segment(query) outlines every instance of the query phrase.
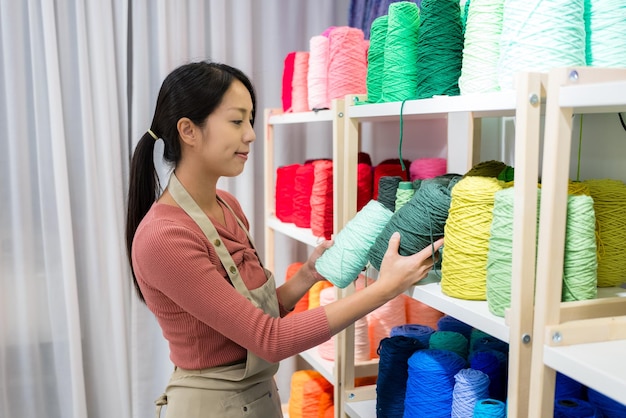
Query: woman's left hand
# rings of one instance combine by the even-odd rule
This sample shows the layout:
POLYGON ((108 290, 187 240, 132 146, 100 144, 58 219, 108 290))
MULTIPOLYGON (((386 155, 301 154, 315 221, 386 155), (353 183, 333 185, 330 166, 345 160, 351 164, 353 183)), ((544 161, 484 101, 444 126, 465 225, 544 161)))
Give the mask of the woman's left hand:
POLYGON ((314 249, 304 266, 304 267, 308 269, 311 276, 315 282, 323 280, 327 280, 323 276, 318 273, 315 267, 316 260, 329 248, 333 245, 334 241, 332 240, 325 240, 314 249))

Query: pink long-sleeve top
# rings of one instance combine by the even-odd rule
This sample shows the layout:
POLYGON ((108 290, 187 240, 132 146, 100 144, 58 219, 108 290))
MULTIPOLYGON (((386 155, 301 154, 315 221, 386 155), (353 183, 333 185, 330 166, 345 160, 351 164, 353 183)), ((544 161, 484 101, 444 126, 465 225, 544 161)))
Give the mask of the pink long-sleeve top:
MULTIPOLYGON (((281 316, 274 318, 257 308, 233 287, 212 245, 197 225, 181 208, 156 202, 139 225, 133 241, 132 258, 134 272, 148 307, 155 315, 169 344, 171 361, 177 366, 186 369, 201 369, 244 361, 248 350, 269 362, 277 362, 324 342, 332 336, 325 312, 321 307, 285 317, 287 313, 279 299, 281 316)), ((267 281, 264 270, 244 231, 230 211, 224 208, 226 226, 214 221, 214 225, 237 266, 246 286, 250 289, 258 288, 267 281)), ((247 228, 249 224, 237 200, 226 191, 218 191, 219 196, 228 203, 247 228)))

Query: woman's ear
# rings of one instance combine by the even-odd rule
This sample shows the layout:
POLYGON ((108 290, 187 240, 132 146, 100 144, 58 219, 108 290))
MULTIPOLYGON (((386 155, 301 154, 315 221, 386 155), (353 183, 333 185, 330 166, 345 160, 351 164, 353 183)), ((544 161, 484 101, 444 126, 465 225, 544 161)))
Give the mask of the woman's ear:
POLYGON ((193 145, 197 142, 198 138, 197 126, 187 117, 183 117, 177 121, 177 128, 180 138, 185 144, 194 146, 193 145))

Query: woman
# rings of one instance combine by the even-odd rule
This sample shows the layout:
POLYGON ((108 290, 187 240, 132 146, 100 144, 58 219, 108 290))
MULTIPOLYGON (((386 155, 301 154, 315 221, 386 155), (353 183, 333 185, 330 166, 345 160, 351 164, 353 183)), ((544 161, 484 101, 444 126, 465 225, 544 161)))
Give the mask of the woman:
POLYGON ((400 236, 396 233, 391 239, 376 282, 364 290, 325 306, 285 317, 312 285, 323 278, 315 270, 315 261, 331 243, 327 241, 319 246, 293 278, 277 289, 271 273, 263 268, 248 232, 248 221, 234 196, 217 188, 218 178, 236 176, 242 172, 255 138, 253 129, 256 107, 253 85, 242 72, 225 64, 198 62, 181 66, 166 77, 160 90, 151 127, 138 143, 132 159, 127 220, 127 246, 137 293, 156 317, 169 344, 171 360, 176 366, 164 395, 157 401, 157 405, 167 404, 166 417, 236 416, 281 417, 281 406, 273 378, 279 361, 322 343, 355 321, 398 295, 425 276, 433 263, 430 247, 413 256, 403 257, 398 254, 400 236), (164 159, 174 167, 166 190, 160 193, 153 161, 154 142, 164 140, 164 159))

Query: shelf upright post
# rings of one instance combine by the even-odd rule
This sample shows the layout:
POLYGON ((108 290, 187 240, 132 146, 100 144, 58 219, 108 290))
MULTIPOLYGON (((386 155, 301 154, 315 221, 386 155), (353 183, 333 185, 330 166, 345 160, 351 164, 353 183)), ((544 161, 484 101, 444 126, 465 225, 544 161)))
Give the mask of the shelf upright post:
POLYGON ((538 180, 541 104, 545 94, 545 75, 537 73, 519 73, 516 82, 516 105, 514 201, 511 294, 511 306, 507 313, 510 330, 509 348, 508 397, 508 416, 512 418, 523 418, 528 416, 528 405, 530 381, 530 371, 528 366, 531 361, 533 315, 537 225, 538 180))
MULTIPOLYGON (((264 206, 265 210, 263 219, 267 219, 275 210, 275 195, 274 160, 274 154, 273 150, 274 144, 274 126, 268 122, 272 115, 282 113, 282 109, 270 109, 268 108, 264 110, 264 124, 265 128, 264 137, 264 206)), ((264 222, 264 239, 265 267, 271 271, 275 271, 275 260, 274 247, 275 233, 274 229, 268 226, 267 222, 264 222)))
MULTIPOLYGON (((343 172, 339 173, 335 180, 336 190, 341 190, 342 205, 338 206, 342 208, 341 213, 336 210, 335 215, 340 219, 340 223, 335 223, 335 233, 341 229, 356 215, 357 209, 358 160, 359 144, 359 121, 347 117, 346 107, 352 105, 360 97, 348 94, 340 103, 341 117, 336 119, 342 124, 337 123, 336 129, 343 131, 337 137, 342 139, 342 143, 337 145, 337 165, 342 167, 343 172)), ((337 377, 337 383, 335 387, 335 399, 339 399, 339 402, 335 402, 335 418, 342 418, 346 416, 345 408, 345 402, 349 400, 349 392, 353 391, 355 378, 354 363, 354 324, 337 334, 335 341, 335 365, 337 377)), ((343 289, 336 288, 337 298, 346 297, 355 292, 355 284, 352 283, 343 289)))

